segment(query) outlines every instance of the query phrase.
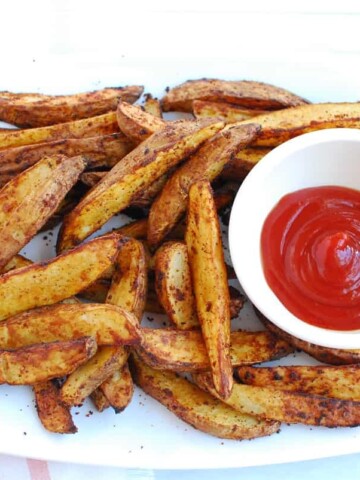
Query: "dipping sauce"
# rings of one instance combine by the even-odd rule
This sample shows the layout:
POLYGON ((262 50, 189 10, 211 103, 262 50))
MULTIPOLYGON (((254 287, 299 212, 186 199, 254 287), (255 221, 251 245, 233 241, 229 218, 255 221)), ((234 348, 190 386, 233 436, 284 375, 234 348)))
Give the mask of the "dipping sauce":
POLYGON ((269 214, 264 223, 261 238, 261 250, 264 273, 269 286, 287 309, 300 319, 315 326, 336 330, 352 330, 360 328, 360 192, 349 188, 334 186, 324 186, 304 189, 285 195, 269 214))

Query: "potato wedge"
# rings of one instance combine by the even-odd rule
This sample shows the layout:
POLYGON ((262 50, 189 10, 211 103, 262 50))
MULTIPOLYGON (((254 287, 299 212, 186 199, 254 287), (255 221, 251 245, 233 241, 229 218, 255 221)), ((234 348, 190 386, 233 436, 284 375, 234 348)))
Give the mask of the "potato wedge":
MULTIPOLYGON (((181 372, 192 372, 205 371, 211 369, 204 341, 199 330, 192 330, 182 331, 171 329, 154 329, 142 328, 141 333, 141 343, 135 347, 138 354, 147 364, 156 369, 163 369, 181 372)), ((233 366, 253 364, 273 360, 287 355, 293 350, 288 344, 268 332, 251 332, 240 331, 231 333, 230 358, 233 366)))
POLYGON ((258 115, 268 113, 266 110, 256 110, 247 108, 243 108, 229 103, 208 101, 204 100, 194 100, 192 103, 192 107, 195 118, 217 118, 222 120, 227 123, 233 123, 252 118, 258 115))
POLYGON ((35 263, 30 266, 8 272, 0 276, 0 321, 11 316, 34 307, 56 303, 78 293, 98 278, 112 263, 116 257, 121 240, 118 235, 108 235, 88 242, 67 253, 55 258, 39 264, 35 263))
POLYGON ((119 306, 131 312, 139 319, 142 317, 145 306, 147 290, 147 276, 146 255, 143 245, 138 240, 132 239, 128 239, 126 243, 121 248, 115 266, 115 271, 110 288, 107 295, 106 302, 115 305, 119 306))
POLYGON ((110 346, 106 347, 102 347, 100 351, 83 365, 78 368, 69 375, 62 387, 60 393, 61 399, 65 404, 70 406, 82 404, 86 397, 90 395, 106 378, 114 373, 126 363, 128 356, 128 351, 123 348, 119 348, 115 346, 110 346))
POLYGON ((223 127, 222 123, 213 123, 207 119, 199 122, 175 122, 150 137, 131 152, 108 173, 84 198, 78 205, 65 219, 59 234, 58 243, 58 250, 62 251, 72 247, 101 227, 111 216, 127 207, 138 194, 142 190, 150 185, 183 159, 197 149, 201 143, 212 136, 223 127))
POLYGON ((280 390, 304 392, 334 398, 347 400, 360 401, 360 365, 346 365, 344 366, 296 366, 264 367, 258 368, 241 366, 235 370, 237 378, 243 383, 250 385, 273 387, 280 390))
POLYGON ((101 304, 80 304, 60 304, 29 310, 0 323, 0 349, 16 349, 39 343, 53 342, 57 340, 65 341, 87 336, 93 337, 98 345, 104 345, 109 346, 134 344, 139 343, 139 336, 138 321, 134 315, 119 307, 101 304))
POLYGON ((134 102, 139 98, 143 91, 143 87, 139 86, 126 86, 124 87, 105 88, 101 90, 70 95, 60 95, 54 96, 35 93, 24 93, 0 92, 0 120, 21 127, 38 127, 51 125, 96 116, 116 109, 119 99, 130 103, 134 102))
POLYGON ((128 364, 126 362, 123 367, 119 369, 109 377, 100 385, 96 391, 101 393, 105 397, 109 404, 115 411, 115 413, 121 413, 128 405, 132 399, 134 387, 128 364))
MULTIPOLYGON (((225 165, 224 169, 221 173, 221 179, 233 181, 242 181, 249 172, 265 155, 271 151, 271 148, 259 147, 250 147, 243 149, 239 152, 225 165)), ((86 173, 82 174, 85 175, 86 173)))
POLYGON ((110 403, 103 393, 102 394, 101 390, 98 388, 91 393, 90 397, 96 408, 99 412, 103 412, 106 409, 110 407, 110 403))
POLYGON ((68 158, 63 156, 54 156, 41 159, 38 163, 15 178, 0 190, 0 244, 2 245, 0 253, 0 269, 2 269, 41 228, 57 209, 66 194, 77 181, 86 164, 83 157, 68 158))
POLYGON ((160 117, 155 116, 143 110, 138 106, 135 106, 125 102, 119 102, 117 109, 117 119, 120 130, 131 140, 136 143, 140 143, 149 137, 154 133, 164 128, 166 122, 160 117))
POLYGON ((172 372, 155 370, 143 363, 134 356, 131 360, 130 366, 132 375, 136 384, 148 394, 157 400, 181 419, 201 431, 221 438, 238 439, 246 439, 269 435, 278 431, 280 424, 276 422, 259 420, 257 417, 239 413, 234 410, 188 381, 172 372))
POLYGON ((34 384, 33 389, 35 396, 36 409, 40 420, 45 429, 51 432, 56 433, 68 434, 77 432, 77 428, 74 423, 69 408, 61 402, 58 388, 50 381, 34 384))
POLYGON ((205 100, 219 102, 227 102, 247 108, 266 110, 274 110, 309 103, 304 99, 284 89, 264 83, 253 81, 227 81, 216 79, 201 79, 199 80, 190 80, 178 86, 171 89, 162 99, 161 104, 164 111, 179 111, 192 112, 192 102, 195 100, 205 100))
POLYGON ((0 383, 6 383, 12 385, 29 385, 69 374, 92 357, 95 353, 97 349, 96 341, 90 337, 86 337, 63 342, 55 341, 51 343, 42 343, 10 351, 0 351, 0 383))
POLYGON ((210 185, 207 181, 193 183, 190 189, 186 236, 185 236, 195 296, 197 314, 210 361, 215 387, 220 396, 226 399, 230 394, 233 382, 230 355, 230 299, 219 223, 210 185))
POLYGON ((145 101, 143 107, 144 111, 158 118, 162 118, 162 113, 160 101, 156 98, 152 97, 152 95, 150 94, 145 94, 145 101))
POLYGON ((30 145, 39 143, 50 142, 57 140, 71 138, 76 138, 93 137, 103 135, 107 135, 119 132, 119 128, 117 122, 115 112, 110 112, 98 116, 49 126, 30 129, 25 129, 19 130, 13 129, 9 129, 5 132, 0 132, 0 150, 26 145, 30 145))
POLYGON ((126 138, 120 133, 115 133, 110 135, 86 138, 57 140, 52 142, 27 145, 4 150, 0 150, 0 174, 3 176, 7 174, 14 174, 22 171, 37 163, 41 159, 45 156, 51 156, 61 154, 70 157, 74 157, 78 155, 82 155, 86 156, 88 168, 111 167, 128 154, 134 147, 133 143, 126 138))
POLYGON ((195 305, 195 298, 193 292, 187 249, 185 243, 175 242, 170 242, 165 244, 156 252, 155 259, 155 284, 156 292, 160 302, 171 322, 175 326, 179 329, 184 330, 199 326, 195 305))
POLYGON ((220 174, 224 167, 239 150, 247 145, 255 138, 259 131, 257 125, 253 125, 249 128, 228 126, 219 132, 212 138, 206 141, 170 178, 150 208, 148 228, 148 235, 147 237, 150 247, 156 247, 178 222, 186 211, 188 201, 189 189, 193 183, 202 180, 212 181, 220 174))
MULTIPOLYGON (((269 387, 260 387, 234 383, 231 395, 223 401, 228 405, 240 412, 258 416, 264 419, 271 419, 287 423, 299 423, 310 425, 332 427, 352 427, 360 425, 360 401, 341 400, 308 393, 284 391, 269 387)), ((199 386, 218 398, 220 398, 216 391, 210 373, 196 373, 195 380, 199 386)))
MULTIPOLYGON (((277 112, 271 112, 267 114, 256 117, 256 121, 261 127, 261 132, 253 143, 254 146, 273 147, 299 135, 312 131, 330 128, 360 128, 360 101, 353 103, 327 103, 321 104, 303 105, 277 112)), ((240 123, 249 123, 253 120, 247 120, 240 123)))
POLYGON ((89 171, 81 174, 80 179, 81 183, 82 182, 87 186, 91 188, 95 186, 108 172, 106 171, 89 171))
POLYGON ((13 270, 31 265, 34 263, 30 260, 21 255, 16 255, 1 269, 0 273, 2 274, 7 272, 13 270))
POLYGON ((360 349, 349 350, 329 348, 317 345, 304 341, 293 336, 284 331, 271 322, 255 308, 255 313, 267 329, 279 337, 283 339, 295 348, 303 351, 319 361, 325 363, 336 365, 343 365, 360 363, 360 349))

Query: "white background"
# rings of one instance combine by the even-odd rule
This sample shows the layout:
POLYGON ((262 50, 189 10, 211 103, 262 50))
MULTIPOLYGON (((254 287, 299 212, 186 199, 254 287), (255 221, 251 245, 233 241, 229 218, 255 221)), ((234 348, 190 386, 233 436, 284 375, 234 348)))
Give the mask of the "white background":
MULTIPOLYGON (((311 1, 294 2, 276 1, 243 2, 239 1, 180 1, 77 1, 63 0, 59 1, 16 1, 2 2, 0 12, 1 26, 0 89, 47 91, 56 93, 78 91, 95 71, 97 79, 92 78, 99 86, 122 83, 135 67, 141 76, 142 66, 152 66, 147 85, 149 89, 185 80, 184 66, 191 62, 193 71, 199 76, 215 74, 223 64, 225 72, 233 71, 236 77, 264 80, 286 87, 315 101, 360 99, 360 3, 356 1, 329 2, 311 1), (159 74, 165 61, 170 70, 166 79, 159 74)), ((51 462, 49 469, 52 479, 93 478, 113 479, 132 478, 182 479, 244 478, 257 480, 276 477, 292 479, 356 479, 360 472, 360 455, 352 455, 324 460, 239 469, 235 471, 187 472, 125 471, 121 469, 67 465, 51 462)), ((23 467, 23 460, 0 455, 0 478, 22 478, 15 472, 23 467)))

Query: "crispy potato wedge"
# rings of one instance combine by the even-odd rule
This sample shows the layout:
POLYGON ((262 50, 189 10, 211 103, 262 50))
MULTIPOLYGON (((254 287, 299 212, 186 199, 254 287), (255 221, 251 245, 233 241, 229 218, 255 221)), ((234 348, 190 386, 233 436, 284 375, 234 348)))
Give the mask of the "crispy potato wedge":
POLYGON ((76 139, 71 139, 58 140, 46 143, 40 143, 33 145, 27 145, 4 150, 0 150, 0 174, 3 176, 7 174, 14 174, 22 171, 37 163, 41 159, 46 156, 50 156, 62 154, 71 157, 82 155, 86 156, 88 168, 108 167, 112 167, 130 152, 135 145, 120 133, 115 133, 110 135, 101 136, 76 139))
POLYGON ((62 123, 100 115, 116 109, 119 99, 130 103, 134 102, 139 98, 143 91, 143 87, 139 86, 126 86, 124 87, 105 88, 97 91, 68 95, 62 95, 54 96, 35 93, 24 93, 0 92, 0 120, 21 127, 39 127, 62 123))
POLYGON ((249 172, 265 155, 271 151, 271 148, 259 147, 250 147, 243 149, 239 152, 225 165, 224 169, 221 174, 221 178, 225 180, 236 181, 242 181, 249 172))
POLYGON ((61 399, 65 404, 70 406, 82 404, 86 397, 90 395, 103 381, 126 363, 128 356, 128 351, 123 348, 119 348, 115 346, 110 346, 106 347, 102 347, 97 354, 84 364, 71 373, 66 380, 61 389, 61 399))
POLYGON ((152 97, 152 95, 150 94, 145 94, 145 101, 143 107, 144 111, 158 118, 162 118, 162 113, 160 101, 156 98, 152 97))
POLYGON ((141 319, 145 306, 147 290, 147 267, 146 254, 142 243, 135 239, 129 239, 121 248, 115 264, 115 272, 113 276, 111 285, 106 298, 106 302, 119 306, 133 313, 139 319, 141 319))
POLYGON ((242 366, 237 368, 235 372, 237 377, 241 382, 249 385, 273 387, 280 390, 304 392, 334 398, 348 400, 360 401, 360 365, 347 365, 345 366, 295 366, 263 367, 259 368, 242 366))
POLYGON ((95 304, 58 304, 29 310, 0 323, 0 349, 16 349, 39 343, 53 342, 57 340, 65 341, 86 336, 92 336, 98 345, 112 346, 117 345, 127 345, 139 343, 140 337, 137 320, 134 315, 119 307, 113 305, 95 304))
POLYGON ((227 81, 216 79, 201 79, 199 80, 190 80, 178 86, 171 89, 162 99, 161 104, 164 111, 179 111, 192 112, 192 104, 194 100, 205 100, 217 102, 227 102, 247 108, 266 110, 275 110, 287 107, 305 104, 309 102, 298 96, 284 89, 260 82, 250 81, 227 81))
POLYGON ((8 272, 0 276, 0 320, 32 308, 56 303, 78 293, 98 278, 114 261, 122 241, 118 235, 108 235, 90 241, 58 257, 39 264, 35 263, 30 266, 8 272))
MULTIPOLYGON (((273 147, 299 135, 316 130, 331 128, 360 128, 360 101, 353 103, 327 103, 321 104, 303 105, 277 112, 271 112, 267 114, 256 117, 256 121, 261 127, 261 132, 253 143, 254 146, 273 147)), ((240 123, 249 123, 253 120, 247 120, 240 123)))
POLYGON ((284 331, 271 322, 255 308, 255 313, 267 329, 279 337, 282 338, 296 349, 300 349, 319 361, 327 364, 340 365, 355 364, 360 363, 360 349, 349 350, 329 348, 317 345, 304 341, 293 336, 284 331))
POLYGON ((21 174, 8 183, 0 192, 0 244, 2 245, 0 253, 0 269, 4 267, 41 228, 57 209, 66 194, 77 181, 86 164, 83 157, 68 158, 63 156, 56 156, 42 158, 38 163, 21 174))
POLYGON ((50 381, 39 383, 33 386, 33 390, 35 395, 36 409, 40 420, 45 429, 51 432, 56 433, 68 434, 77 432, 77 428, 74 423, 68 406, 64 405, 60 398, 59 391, 57 387, 50 381))
POLYGON ((91 393, 90 397, 96 408, 99 412, 103 412, 105 410, 110 407, 110 403, 103 393, 102 394, 101 390, 98 388, 91 393))
POLYGON ((33 262, 23 256, 18 254, 19 255, 15 255, 1 270, 0 273, 2 274, 7 272, 13 270, 31 265, 33 262))
POLYGON ((203 100, 194 100, 192 103, 192 107, 195 118, 217 118, 222 120, 227 123, 233 123, 252 118, 258 115, 268 113, 266 110, 256 110, 247 108, 243 108, 229 103, 221 102, 215 102, 203 100))
POLYGON ((82 364, 91 358, 95 353, 97 349, 96 341, 90 337, 86 337, 62 342, 56 341, 49 343, 42 343, 10 351, 0 351, 0 383, 5 383, 13 385, 29 385, 69 374, 82 364))
POLYGON ((72 247, 101 227, 111 216, 127 207, 138 194, 142 190, 150 185, 183 159, 197 149, 199 145, 212 136, 223 127, 222 123, 213 123, 207 119, 199 122, 175 122, 150 137, 131 152, 108 173, 84 198, 78 205, 64 220, 58 239, 58 250, 62 251, 72 247))
POLYGON ((215 387, 220 396, 226 399, 230 394, 233 382, 230 354, 230 299, 219 223, 210 185, 207 181, 195 182, 190 188, 186 236, 185 236, 195 296, 196 310, 210 362, 215 387))
POLYGON ((199 326, 199 322, 196 314, 195 301, 192 285, 190 268, 188 258, 187 248, 184 243, 176 242, 170 242, 165 244, 156 252, 155 259, 155 284, 156 292, 160 302, 171 322, 175 326, 179 329, 184 330, 199 326))
MULTIPOLYGON (((228 405, 240 412, 258 416, 264 419, 271 419, 287 423, 299 423, 310 425, 333 427, 352 427, 360 425, 360 401, 341 400, 308 393, 284 391, 269 387, 260 387, 234 383, 231 395, 223 401, 228 405)), ((199 386, 218 398, 220 398, 214 387, 211 376, 208 372, 195 374, 195 381, 199 386)))
POLYGON ((132 356, 130 367, 135 383, 151 396, 157 400, 181 419, 201 431, 221 438, 238 439, 246 439, 269 435, 278 431, 280 424, 276 422, 259 420, 257 417, 237 412, 187 380, 178 376, 172 372, 155 370, 141 362, 138 358, 132 356))
POLYGON ((125 102, 119 102, 117 109, 117 119, 120 130, 135 143, 141 143, 154 133, 164 128, 166 122, 160 117, 154 115, 143 110, 139 106, 135 106, 125 102))
POLYGON ((95 186, 108 172, 109 171, 89 171, 81 174, 80 179, 85 185, 91 188, 95 186))
POLYGON ((249 128, 241 128, 231 126, 227 126, 212 138, 208 140, 189 158, 187 162, 178 169, 170 178, 150 208, 148 228, 148 240, 150 247, 156 247, 178 222, 186 211, 188 201, 189 189, 193 183, 202 180, 212 181, 220 174, 224 167, 239 150, 247 145, 255 138, 259 131, 257 125, 253 125, 249 128))
MULTIPOLYGON (((182 331, 171 329, 154 329, 142 328, 141 333, 141 343, 135 347, 138 354, 147 364, 156 369, 163 369, 181 372, 192 372, 205 371, 211 369, 204 341, 199 330, 192 330, 182 331)), ((286 342, 277 338, 269 332, 251 332, 239 331, 231 333, 230 358, 233 366, 246 365, 277 359, 287 355, 293 350, 286 342)))
POLYGON ((102 383, 97 390, 101 392, 109 403, 109 404, 115 411, 115 413, 120 413, 127 407, 131 400, 133 395, 134 387, 128 364, 126 362, 123 367, 119 369, 102 383))
POLYGON ((75 138, 94 137, 102 135, 107 135, 119 132, 119 128, 117 122, 115 112, 111 112, 94 117, 49 126, 30 129, 25 129, 19 130, 9 129, 5 132, 0 132, 0 150, 26 145, 30 145, 39 143, 50 142, 57 140, 71 138, 75 138))

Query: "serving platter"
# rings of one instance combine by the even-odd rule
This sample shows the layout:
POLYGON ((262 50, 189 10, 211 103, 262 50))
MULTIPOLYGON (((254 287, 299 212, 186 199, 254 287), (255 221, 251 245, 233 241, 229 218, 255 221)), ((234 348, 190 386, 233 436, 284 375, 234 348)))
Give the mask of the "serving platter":
MULTIPOLYGON (((176 469, 219 468, 261 465, 318 458, 349 453, 360 452, 360 428, 328 429, 321 427, 307 427, 300 425, 282 426, 279 434, 250 441, 222 440, 197 431, 177 418, 154 400, 137 389, 129 407, 119 415, 110 410, 98 414, 91 402, 85 402, 82 407, 73 409, 74 420, 79 430, 77 434, 64 436, 49 433, 44 430, 37 418, 31 388, 0 386, 0 453, 50 460, 135 468, 176 469)), ((66 59, 66 71, 72 71, 71 79, 64 73, 62 77, 52 74, 48 64, 29 64, 26 77, 16 75, 16 69, 10 73, 6 71, 0 81, 0 90, 29 91, 59 94, 132 83, 143 84, 146 91, 160 97, 167 86, 175 85, 187 79, 207 76, 231 79, 253 79, 276 84, 314 101, 356 101, 358 95, 360 78, 350 83, 341 63, 331 61, 327 64, 297 64, 293 59, 286 62, 263 59, 263 61, 244 60, 241 64, 225 60, 220 62, 191 60, 184 61, 136 59, 102 63, 100 70, 96 62, 83 64, 78 57, 66 59)), ((53 257, 57 229, 39 234, 21 253, 34 261, 53 257)), ((255 330, 260 327, 248 302, 232 326, 255 330)), ((281 364, 305 364, 314 363, 306 354, 298 353, 281 360, 281 364)), ((129 220, 125 216, 119 215, 103 228, 104 232, 129 220)), ((144 324, 153 325, 152 318, 145 314, 144 324)), ((165 319, 157 318, 160 323, 165 319)))

